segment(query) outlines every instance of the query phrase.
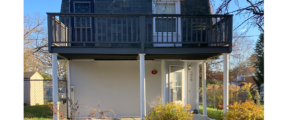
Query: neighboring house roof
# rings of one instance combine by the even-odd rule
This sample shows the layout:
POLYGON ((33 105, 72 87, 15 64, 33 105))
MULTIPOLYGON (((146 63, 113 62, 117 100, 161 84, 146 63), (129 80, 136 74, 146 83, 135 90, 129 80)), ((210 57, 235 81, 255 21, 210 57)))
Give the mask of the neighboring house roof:
MULTIPOLYGON (((254 74, 250 74, 246 75, 239 75, 238 80, 239 81, 243 80, 240 78, 244 77, 257 76, 254 74)), ((235 78, 234 80, 236 81, 238 79, 235 78)))
POLYGON ((24 72, 24 79, 29 79, 37 72, 24 72))
POLYGON ((37 72, 24 72, 24 79, 36 79, 34 80, 39 79, 45 79, 37 72))

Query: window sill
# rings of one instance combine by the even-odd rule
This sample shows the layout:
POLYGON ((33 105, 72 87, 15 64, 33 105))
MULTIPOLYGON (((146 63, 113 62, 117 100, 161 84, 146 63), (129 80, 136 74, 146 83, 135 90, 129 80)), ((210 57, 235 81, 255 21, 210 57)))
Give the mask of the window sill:
MULTIPOLYGON (((168 32, 168 36, 172 36, 171 32, 168 32)), ((163 32, 163 36, 167 36, 167 35, 166 31, 164 34, 163 32)), ((157 36, 157 33, 153 33, 153 36, 157 36)), ((158 36, 162 36, 162 33, 158 33, 158 36)), ((177 36, 177 33, 173 33, 173 36, 177 36)), ((179 34, 178 36, 180 36, 179 34)))

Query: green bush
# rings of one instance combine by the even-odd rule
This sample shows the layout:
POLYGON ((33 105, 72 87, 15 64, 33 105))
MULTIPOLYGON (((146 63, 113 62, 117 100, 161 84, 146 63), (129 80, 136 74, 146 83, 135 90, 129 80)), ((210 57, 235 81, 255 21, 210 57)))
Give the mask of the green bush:
POLYGON ((177 104, 173 102, 162 105, 164 104, 160 104, 150 110, 150 112, 148 116, 145 116, 145 119, 148 120, 192 120, 193 115, 192 114, 192 110, 191 112, 187 112, 189 109, 190 111, 191 106, 188 104, 184 107, 182 107, 182 104, 177 104))

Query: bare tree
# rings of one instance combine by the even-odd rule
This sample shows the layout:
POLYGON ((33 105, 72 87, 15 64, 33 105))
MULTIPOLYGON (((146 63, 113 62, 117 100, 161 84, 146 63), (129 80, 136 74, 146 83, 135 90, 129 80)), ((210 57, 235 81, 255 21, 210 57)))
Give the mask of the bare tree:
POLYGON ((44 68, 40 67, 42 66, 42 60, 38 57, 36 56, 40 55, 36 53, 35 50, 41 45, 46 42, 46 36, 45 29, 44 24, 45 26, 45 18, 37 13, 36 14, 30 15, 31 14, 26 14, 24 17, 24 59, 24 71, 40 71, 44 68))
MULTIPOLYGON (((252 55, 253 51, 253 40, 246 37, 239 37, 239 33, 235 32, 233 38, 234 38, 233 45, 233 50, 231 54, 231 59, 230 64, 232 67, 232 69, 233 71, 235 67, 236 69, 236 75, 238 76, 244 74, 248 73, 247 72, 248 67, 251 67, 247 64, 248 62, 248 58, 252 55)), ((234 73, 234 71, 231 72, 234 73)))
POLYGON ((255 25, 259 27, 261 31, 264 31, 264 0, 244 0, 242 1, 246 1, 247 5, 245 6, 240 6, 240 4, 241 0, 223 0, 222 4, 217 8, 216 13, 217 14, 232 14, 241 16, 245 16, 243 17, 247 18, 232 30, 235 30, 241 26, 244 25, 250 27, 253 25, 255 25), (229 11, 229 4, 233 1, 236 5, 237 6, 235 10, 231 11, 229 11))
MULTIPOLYGON (((24 67, 24 71, 30 71, 47 72, 52 66, 52 57, 50 53, 48 53, 48 48, 46 22, 46 16, 42 16, 38 13, 36 13, 31 15, 27 13, 24 17, 24 67)), ((58 61, 58 75, 59 79, 65 79, 66 73, 66 61, 58 61)))

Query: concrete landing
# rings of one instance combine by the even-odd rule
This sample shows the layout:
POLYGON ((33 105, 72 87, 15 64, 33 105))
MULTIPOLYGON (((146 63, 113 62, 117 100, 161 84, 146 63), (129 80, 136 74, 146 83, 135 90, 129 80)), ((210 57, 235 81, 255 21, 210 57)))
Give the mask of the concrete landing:
MULTIPOLYGON (((200 114, 194 114, 193 119, 194 120, 214 120, 216 119, 211 119, 208 117, 204 116, 200 114)), ((139 118, 120 118, 106 119, 99 119, 93 118, 90 120, 142 120, 139 118)))

